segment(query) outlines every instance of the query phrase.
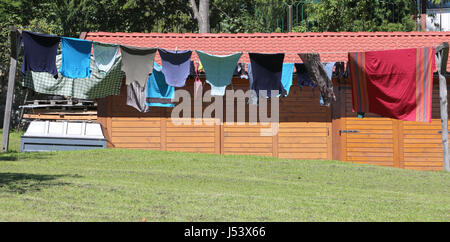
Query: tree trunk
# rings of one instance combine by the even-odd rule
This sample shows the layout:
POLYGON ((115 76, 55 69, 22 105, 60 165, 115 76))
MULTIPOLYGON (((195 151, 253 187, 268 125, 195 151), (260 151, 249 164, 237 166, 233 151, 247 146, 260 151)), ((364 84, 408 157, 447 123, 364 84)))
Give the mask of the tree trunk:
POLYGON ((194 14, 194 18, 197 20, 199 28, 199 33, 208 33, 210 32, 209 13, 209 0, 199 0, 199 5, 197 8, 197 4, 195 0, 190 0, 190 5, 192 9, 194 14))

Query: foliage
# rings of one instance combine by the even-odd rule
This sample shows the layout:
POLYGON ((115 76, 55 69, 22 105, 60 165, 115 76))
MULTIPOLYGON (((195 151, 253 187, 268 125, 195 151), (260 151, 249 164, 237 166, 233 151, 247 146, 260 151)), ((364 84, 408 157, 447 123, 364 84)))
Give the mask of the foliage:
POLYGON ((351 32, 364 31, 368 32, 381 31, 411 31, 415 30, 416 24, 412 17, 416 10, 416 5, 411 0, 406 0, 382 1, 364 0, 323 0, 316 4, 307 4, 308 21, 311 26, 309 30, 314 32, 329 31, 333 32, 338 31, 346 31, 351 32))
POLYGON ((212 0, 211 19, 211 28, 216 32, 229 32, 233 33, 242 32, 246 33, 261 32, 277 32, 277 27, 281 27, 283 19, 285 27, 287 26, 283 17, 287 14, 287 6, 296 1, 286 0, 251 0, 247 1, 235 0, 212 0))
POLYGON ((433 3, 438 4, 448 2, 450 2, 450 0, 432 0, 433 3))
POLYGON ((404 31, 411 31, 415 29, 416 23, 412 17, 416 12, 416 5, 414 1, 408 0, 381 0, 377 1, 369 0, 324 0, 320 1, 312 0, 251 0, 247 1, 231 0, 212 0, 211 17, 211 28, 213 32, 286 32, 288 29, 288 10, 290 5, 292 9, 292 16, 293 32, 301 32, 312 31, 316 32, 325 31, 404 31))

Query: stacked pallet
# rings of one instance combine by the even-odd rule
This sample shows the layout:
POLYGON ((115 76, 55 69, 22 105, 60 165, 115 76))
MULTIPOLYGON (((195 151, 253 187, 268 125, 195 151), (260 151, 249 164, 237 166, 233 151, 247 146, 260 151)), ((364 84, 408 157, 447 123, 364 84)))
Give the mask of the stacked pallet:
POLYGON ((31 101, 27 101, 24 105, 20 106, 23 112, 23 117, 21 118, 25 121, 40 120, 59 120, 82 121, 93 121, 97 120, 97 103, 93 101, 81 100, 35 100, 31 101))

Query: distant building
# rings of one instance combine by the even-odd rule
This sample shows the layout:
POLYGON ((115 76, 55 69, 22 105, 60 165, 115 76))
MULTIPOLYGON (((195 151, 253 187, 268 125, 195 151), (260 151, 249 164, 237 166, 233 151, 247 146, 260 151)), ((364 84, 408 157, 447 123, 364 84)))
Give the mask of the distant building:
POLYGON ((439 4, 433 4, 432 1, 427 1, 426 6, 426 30, 429 31, 450 31, 450 2, 439 4))

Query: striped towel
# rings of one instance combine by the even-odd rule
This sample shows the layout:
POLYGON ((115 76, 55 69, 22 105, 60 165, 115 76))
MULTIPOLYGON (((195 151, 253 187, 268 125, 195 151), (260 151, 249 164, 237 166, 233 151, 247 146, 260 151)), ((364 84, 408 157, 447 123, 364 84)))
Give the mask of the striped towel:
POLYGON ((425 122, 431 122, 432 100, 433 70, 435 70, 434 49, 430 47, 425 48, 362 52, 352 52, 348 54, 349 59, 352 94, 353 112, 364 113, 375 113, 386 117, 403 120, 425 122))

